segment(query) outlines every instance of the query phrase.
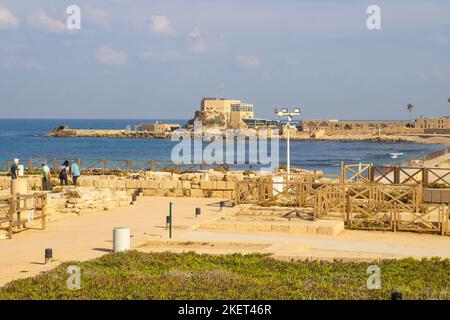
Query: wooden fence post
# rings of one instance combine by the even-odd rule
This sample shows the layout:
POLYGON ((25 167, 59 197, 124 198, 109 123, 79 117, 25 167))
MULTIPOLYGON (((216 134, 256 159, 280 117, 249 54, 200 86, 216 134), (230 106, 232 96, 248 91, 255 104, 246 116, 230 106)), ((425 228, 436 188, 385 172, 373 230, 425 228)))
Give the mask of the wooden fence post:
POLYGON ((397 164, 394 168, 394 183, 396 184, 400 184, 400 169, 397 164))
POLYGON ((341 161, 341 172, 340 183, 343 184, 344 184, 345 180, 346 171, 345 169, 345 165, 344 161, 341 161))
POLYGON ((41 199, 41 214, 42 230, 46 230, 46 210, 47 200, 47 196, 48 195, 44 194, 41 199))
POLYGON ((428 186, 429 174, 429 170, 431 169, 427 168, 423 168, 423 169, 422 173, 423 171, 422 183, 424 187, 428 186))
POLYGON ((17 201, 17 197, 14 193, 11 198, 9 214, 8 236, 8 239, 12 239, 13 227, 14 221, 14 217, 16 210, 17 201))
POLYGON ((239 181, 236 181, 235 186, 235 205, 239 205, 240 204, 239 201, 240 194, 239 187, 239 181))
POLYGON ((369 180, 372 184, 374 182, 375 178, 375 168, 373 164, 374 163, 371 163, 369 169, 369 180))

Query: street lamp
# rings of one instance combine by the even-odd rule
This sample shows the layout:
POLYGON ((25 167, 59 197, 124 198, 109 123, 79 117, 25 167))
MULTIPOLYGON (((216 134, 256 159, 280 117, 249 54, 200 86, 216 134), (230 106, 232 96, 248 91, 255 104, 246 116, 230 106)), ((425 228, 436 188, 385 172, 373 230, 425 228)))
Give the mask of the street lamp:
POLYGON ((280 111, 277 107, 275 110, 275 114, 279 117, 287 117, 287 122, 286 126, 287 132, 287 169, 288 181, 290 177, 290 123, 292 120, 294 116, 296 116, 300 115, 300 108, 295 107, 294 109, 293 107, 293 112, 289 112, 287 108, 281 108, 281 110, 280 111))

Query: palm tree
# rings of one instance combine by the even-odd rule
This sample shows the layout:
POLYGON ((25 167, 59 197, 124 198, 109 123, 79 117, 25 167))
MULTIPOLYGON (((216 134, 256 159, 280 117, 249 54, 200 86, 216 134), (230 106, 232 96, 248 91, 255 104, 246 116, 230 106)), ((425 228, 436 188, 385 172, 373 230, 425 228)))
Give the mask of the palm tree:
POLYGON ((409 113, 409 127, 411 127, 411 121, 412 123, 411 115, 412 117, 412 112, 414 108, 413 104, 409 103, 406 107, 406 108, 409 113))

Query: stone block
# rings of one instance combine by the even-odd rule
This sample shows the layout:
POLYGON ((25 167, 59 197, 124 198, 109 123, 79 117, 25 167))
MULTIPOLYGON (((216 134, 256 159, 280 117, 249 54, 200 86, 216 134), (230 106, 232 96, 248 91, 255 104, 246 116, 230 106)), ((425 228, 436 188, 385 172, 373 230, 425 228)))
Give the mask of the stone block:
POLYGON ((202 189, 192 189, 190 190, 191 196, 192 197, 204 197, 204 193, 202 189))

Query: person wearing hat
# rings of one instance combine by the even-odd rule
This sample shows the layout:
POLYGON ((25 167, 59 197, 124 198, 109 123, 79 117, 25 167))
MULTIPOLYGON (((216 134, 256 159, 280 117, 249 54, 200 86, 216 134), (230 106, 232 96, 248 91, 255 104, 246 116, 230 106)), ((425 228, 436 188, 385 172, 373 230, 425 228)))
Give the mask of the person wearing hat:
POLYGON ((18 160, 17 158, 13 160, 13 163, 10 169, 11 175, 11 179, 16 180, 19 175, 19 166, 18 168, 19 162, 19 158, 18 160))
POLYGON ((59 171, 59 178, 62 186, 63 185, 68 185, 68 181, 69 165, 69 161, 66 160, 60 168, 59 171))
POLYGON ((51 176, 50 169, 45 162, 42 163, 41 171, 42 185, 42 189, 43 191, 47 191, 48 188, 49 190, 48 182, 50 185, 51 180, 51 176))

